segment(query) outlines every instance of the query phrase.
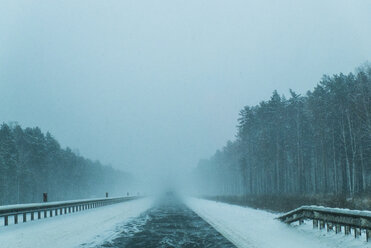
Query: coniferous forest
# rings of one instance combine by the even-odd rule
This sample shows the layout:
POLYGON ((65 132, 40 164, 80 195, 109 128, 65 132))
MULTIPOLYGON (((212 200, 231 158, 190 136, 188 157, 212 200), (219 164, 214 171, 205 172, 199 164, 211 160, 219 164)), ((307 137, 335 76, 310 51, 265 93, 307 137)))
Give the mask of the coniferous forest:
POLYGON ((49 132, 43 134, 39 128, 27 128, 23 129, 18 125, 14 125, 2 124, 0 128, 0 205, 21 203, 38 202, 42 201, 42 195, 44 192, 48 193, 48 201, 79 199, 97 197, 104 197, 106 191, 112 195, 124 195, 132 183, 132 179, 130 175, 107 166, 103 166, 100 162, 87 159, 74 153, 70 148, 62 149, 59 143, 49 132))
POLYGON ((246 106, 240 111, 236 140, 228 143, 221 151, 217 151, 210 159, 200 161, 198 166, 194 173, 200 194, 207 196, 262 196, 295 196, 312 195, 343 196, 348 199, 357 196, 371 194, 371 68, 368 64, 357 69, 355 73, 324 76, 315 88, 303 96, 290 90, 290 97, 286 98, 275 91, 269 100, 263 101, 257 106, 246 106))

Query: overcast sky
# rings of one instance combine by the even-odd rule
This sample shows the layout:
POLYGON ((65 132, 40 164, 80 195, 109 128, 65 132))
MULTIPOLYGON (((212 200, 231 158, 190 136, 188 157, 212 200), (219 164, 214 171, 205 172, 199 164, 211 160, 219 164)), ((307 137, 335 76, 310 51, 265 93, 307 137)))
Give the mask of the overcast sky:
POLYGON ((275 89, 286 94, 290 88, 302 94, 313 88, 323 74, 347 73, 371 58, 371 1, 316 1, 180 0, 147 1, 143 0, 35 1, 0 0, 0 122, 16 121, 24 127, 39 126, 44 132, 50 131, 62 145, 79 150, 81 155, 132 172, 143 173, 147 171, 176 171, 180 168, 188 170, 196 165, 199 159, 209 157, 229 139, 234 139, 239 109, 246 105, 256 105, 262 100, 267 100, 275 89))

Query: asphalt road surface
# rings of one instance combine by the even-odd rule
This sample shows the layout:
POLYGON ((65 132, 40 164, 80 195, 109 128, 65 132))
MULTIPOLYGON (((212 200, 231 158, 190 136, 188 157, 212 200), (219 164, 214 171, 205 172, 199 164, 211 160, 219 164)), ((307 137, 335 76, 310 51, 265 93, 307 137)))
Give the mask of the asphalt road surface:
POLYGON ((123 231, 113 240, 104 244, 99 247, 132 248, 215 248, 231 248, 236 246, 231 243, 200 217, 187 207, 176 197, 172 195, 166 195, 150 209, 139 217, 131 221, 123 226, 123 231))

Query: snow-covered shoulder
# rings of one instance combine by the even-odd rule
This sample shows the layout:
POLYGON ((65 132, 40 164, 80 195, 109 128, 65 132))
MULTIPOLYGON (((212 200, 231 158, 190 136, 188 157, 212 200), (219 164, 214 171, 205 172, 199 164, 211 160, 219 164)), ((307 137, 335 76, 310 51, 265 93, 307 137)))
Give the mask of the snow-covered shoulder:
POLYGON ((307 224, 300 226, 290 226, 277 220, 278 214, 275 214, 260 210, 207 200, 194 198, 187 198, 185 201, 187 205, 201 217, 232 242, 238 247, 249 248, 333 248, 371 248, 371 244, 364 241, 364 239, 355 239, 350 236, 345 236, 340 234, 328 233, 324 231, 317 230, 313 230, 311 225, 307 224))
POLYGON ((115 204, 66 215, 58 216, 51 218, 34 221, 6 227, 0 227, 0 242, 2 248, 24 248, 28 247, 47 248, 61 248, 78 247, 83 244, 88 244, 89 247, 94 247, 109 239, 114 238, 118 231, 119 227, 131 219, 138 216, 152 206, 153 200, 150 198, 144 198, 115 204))

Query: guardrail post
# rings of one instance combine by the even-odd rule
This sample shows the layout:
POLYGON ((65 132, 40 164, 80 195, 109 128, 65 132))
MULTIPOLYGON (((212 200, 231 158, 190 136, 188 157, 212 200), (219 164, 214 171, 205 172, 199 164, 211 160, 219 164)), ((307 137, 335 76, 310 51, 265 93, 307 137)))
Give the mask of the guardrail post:
POLYGON ((354 227, 354 237, 357 238, 360 236, 361 236, 361 229, 356 227, 354 227))
POLYGON ((31 212, 31 221, 35 220, 34 219, 34 212, 31 212))
POLYGON ((313 220, 313 227, 314 229, 318 229, 318 220, 314 219, 313 220))
POLYGON ((38 219, 41 219, 41 213, 42 212, 38 211, 38 219))
POLYGON ((108 192, 105 193, 106 197, 107 199, 108 197, 108 192))
POLYGON ((350 233, 350 226, 345 226, 345 227, 344 231, 345 235, 349 235, 350 233))
POLYGON ((26 213, 23 213, 23 222, 26 222, 27 220, 27 218, 26 213))
POLYGON ((8 226, 8 216, 4 216, 4 225, 7 226, 8 226))
POLYGON ((329 223, 328 221, 327 226, 327 232, 332 231, 333 231, 333 223, 329 223))
POLYGON ((50 212, 50 217, 53 217, 53 211, 52 210, 48 211, 50 212))
POLYGON ((366 242, 368 242, 371 235, 371 230, 367 229, 366 230, 366 242))
POLYGON ((318 221, 320 222, 319 227, 320 225, 320 229, 324 229, 325 227, 325 222, 322 220, 318 221))
POLYGON ((44 218, 47 218, 47 210, 44 210, 44 218))
POLYGON ((335 230, 336 234, 341 232, 341 225, 337 224, 336 223, 335 230))
POLYGON ((14 217, 14 224, 18 224, 18 214, 15 214, 14 217))

